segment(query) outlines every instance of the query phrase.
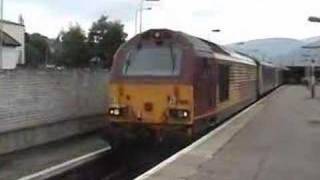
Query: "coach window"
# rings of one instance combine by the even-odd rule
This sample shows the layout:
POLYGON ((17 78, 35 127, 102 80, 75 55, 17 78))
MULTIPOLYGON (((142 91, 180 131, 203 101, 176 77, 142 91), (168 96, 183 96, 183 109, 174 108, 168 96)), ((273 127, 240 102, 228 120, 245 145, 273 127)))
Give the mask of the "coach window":
POLYGON ((219 67, 219 93, 220 97, 219 98, 220 102, 223 102, 229 99, 229 82, 230 66, 228 65, 220 64, 219 67))

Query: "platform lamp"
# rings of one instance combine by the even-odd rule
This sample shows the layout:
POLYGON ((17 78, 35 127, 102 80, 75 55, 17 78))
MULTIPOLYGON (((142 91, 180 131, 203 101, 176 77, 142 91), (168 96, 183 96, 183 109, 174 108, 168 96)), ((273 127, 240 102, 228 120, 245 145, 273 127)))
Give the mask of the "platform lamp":
POLYGON ((142 24, 143 18, 144 3, 145 1, 148 2, 158 2, 161 0, 141 0, 139 8, 140 12, 140 26, 139 31, 141 34, 142 30, 142 26, 143 22, 142 24))
POLYGON ((211 32, 221 32, 221 30, 219 29, 215 29, 211 30, 211 32))
POLYGON ((311 22, 313 22, 320 23, 320 17, 311 16, 307 19, 311 22))

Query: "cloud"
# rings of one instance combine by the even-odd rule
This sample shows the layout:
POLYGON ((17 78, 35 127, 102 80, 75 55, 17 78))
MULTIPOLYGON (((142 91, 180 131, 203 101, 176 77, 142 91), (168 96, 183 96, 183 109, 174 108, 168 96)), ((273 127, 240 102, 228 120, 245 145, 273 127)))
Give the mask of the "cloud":
POLYGON ((63 0, 48 1, 38 0, 30 0, 26 1, 16 0, 11 0, 5 3, 5 18, 13 21, 17 21, 19 14, 22 14, 25 19, 26 27, 28 32, 39 32, 50 37, 56 37, 61 30, 66 28, 70 25, 68 24, 77 22, 85 29, 89 29, 93 21, 97 20, 101 15, 105 14, 110 16, 110 19, 117 20, 121 20, 126 23, 133 21, 129 14, 134 13, 135 3, 122 0, 94 0, 94 3, 88 3, 88 1, 70 0, 67 1, 63 0))
MULTIPOLYGON (((220 43, 227 43, 252 39, 270 37, 283 37, 302 38, 319 34, 320 25, 313 24, 306 21, 307 17, 311 15, 320 15, 320 2, 317 0, 306 0, 302 1, 294 0, 243 0, 239 1, 231 0, 199 0, 195 1, 175 0, 162 0, 159 2, 145 4, 146 7, 153 6, 152 11, 144 11, 143 24, 144 29, 157 28, 168 28, 182 31, 205 38, 209 38, 220 43), (210 33, 210 29, 217 29, 221 29, 222 33, 210 33)), ((5 0, 5 18, 16 21, 20 13, 24 15, 27 29, 28 32, 39 32, 50 37, 55 37, 62 28, 67 28, 70 22, 78 22, 84 29, 88 29, 93 21, 99 18, 100 15, 107 14, 112 19, 116 19, 120 20, 125 24, 125 28, 131 38, 134 34, 134 29, 135 13, 140 0, 57 0, 53 1, 49 0, 5 0)))

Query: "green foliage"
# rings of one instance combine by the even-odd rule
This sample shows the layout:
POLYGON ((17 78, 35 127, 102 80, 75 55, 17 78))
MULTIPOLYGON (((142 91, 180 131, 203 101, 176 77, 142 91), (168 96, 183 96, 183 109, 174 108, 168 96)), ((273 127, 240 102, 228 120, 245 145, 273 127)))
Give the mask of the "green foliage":
POLYGON ((124 25, 120 23, 122 22, 116 21, 108 21, 108 17, 103 15, 97 21, 93 23, 91 29, 89 30, 88 41, 89 46, 91 50, 90 53, 91 57, 97 56, 104 60, 104 62, 105 66, 110 67, 112 63, 113 57, 113 56, 121 44, 125 42, 125 37, 126 39, 127 35, 124 31, 124 25))
POLYGON ((62 64, 68 66, 76 67, 80 67, 87 66, 89 62, 88 47, 86 41, 87 39, 85 33, 82 29, 78 24, 74 25, 70 25, 68 31, 62 31, 59 36, 57 40, 61 45, 59 49, 57 51, 58 54, 56 55, 58 64, 62 64))
POLYGON ((26 34, 26 40, 25 45, 26 51, 26 61, 27 65, 32 66, 38 66, 45 63, 50 54, 49 51, 48 38, 38 33, 33 33, 35 34, 26 34))
POLYGON ((121 44, 125 42, 127 35, 124 31, 124 25, 119 21, 109 21, 107 16, 101 16, 97 21, 93 23, 89 31, 88 37, 79 24, 71 25, 66 31, 62 31, 55 40, 49 39, 39 34, 26 35, 26 54, 27 62, 33 65, 50 64, 61 65, 71 67, 89 67, 91 58, 100 59, 104 62, 95 62, 97 65, 102 64, 106 67, 111 67, 113 56, 121 44))

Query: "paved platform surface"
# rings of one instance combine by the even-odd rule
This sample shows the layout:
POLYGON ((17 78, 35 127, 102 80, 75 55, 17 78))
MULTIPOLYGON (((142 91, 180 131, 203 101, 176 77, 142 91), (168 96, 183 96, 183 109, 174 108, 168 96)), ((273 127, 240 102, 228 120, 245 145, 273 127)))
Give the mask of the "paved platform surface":
MULTIPOLYGON (((22 178, 46 169, 59 165, 63 163, 85 155, 89 153, 94 152, 109 146, 106 142, 101 139, 98 135, 93 134, 79 137, 72 138, 67 140, 49 144, 18 152, 6 155, 0 156, 0 180, 12 180, 22 178)), ((33 179, 39 179, 37 178, 30 178, 33 179)))
MULTIPOLYGON (((194 144, 189 148, 185 149, 148 172, 136 179, 171 180, 179 179, 190 180, 205 180, 209 179, 220 180, 320 180, 320 98, 314 99, 309 99, 309 93, 304 86, 284 86, 245 112, 235 118, 225 126, 210 134, 194 144)), ((320 88, 318 87, 318 95, 320 95, 320 88)))

